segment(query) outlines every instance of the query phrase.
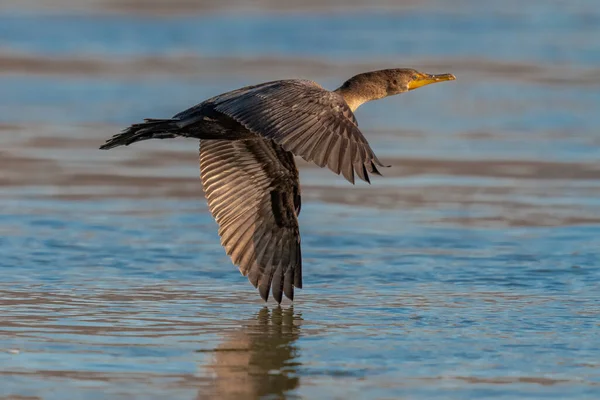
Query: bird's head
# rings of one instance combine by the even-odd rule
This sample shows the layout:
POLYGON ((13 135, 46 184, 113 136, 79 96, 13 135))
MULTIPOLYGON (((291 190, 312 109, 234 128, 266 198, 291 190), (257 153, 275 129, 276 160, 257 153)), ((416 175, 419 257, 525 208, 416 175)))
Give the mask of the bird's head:
POLYGON ((340 93, 353 110, 365 102, 403 93, 427 85, 440 82, 455 80, 455 76, 449 73, 436 75, 420 72, 414 69, 406 68, 400 68, 398 69, 388 69, 363 73, 355 76, 346 81, 336 92, 340 93))
POLYGON ((424 73, 413 69, 404 68, 402 69, 391 69, 379 71, 387 87, 387 96, 395 95, 419 88, 430 84, 447 81, 454 80, 456 79, 454 75, 449 73, 436 75, 424 73))

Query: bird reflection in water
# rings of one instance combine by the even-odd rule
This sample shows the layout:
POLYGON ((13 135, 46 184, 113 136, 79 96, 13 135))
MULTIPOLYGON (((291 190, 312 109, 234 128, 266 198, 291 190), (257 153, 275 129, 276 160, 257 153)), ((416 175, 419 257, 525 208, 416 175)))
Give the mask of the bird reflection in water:
POLYGON ((300 335, 301 314, 293 312, 293 306, 285 309, 278 307, 271 311, 265 306, 254 318, 246 323, 242 329, 227 334, 222 344, 213 350, 214 354, 211 362, 206 368, 205 373, 212 377, 212 383, 198 394, 198 399, 250 399, 274 396, 278 398, 285 398, 287 392, 298 387, 299 381, 296 370, 299 365, 297 359, 299 355, 295 343, 300 335))

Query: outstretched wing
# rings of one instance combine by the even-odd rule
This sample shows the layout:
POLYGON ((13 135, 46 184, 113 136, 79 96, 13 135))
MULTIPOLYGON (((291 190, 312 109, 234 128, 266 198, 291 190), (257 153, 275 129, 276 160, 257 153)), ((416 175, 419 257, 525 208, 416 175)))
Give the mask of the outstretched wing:
POLYGON ((258 138, 249 140, 230 141, 224 140, 200 140, 200 166, 202 183, 211 213, 218 223, 221 242, 233 262, 259 291, 263 300, 267 300, 271 286, 273 295, 277 302, 281 302, 283 292, 288 298, 293 299, 294 287, 302 288, 300 237, 297 217, 301 205, 298 172, 292 155, 270 140, 258 138))
POLYGON ((288 151, 322 167, 326 165, 337 174, 342 173, 347 180, 354 183, 354 172, 363 180, 369 181, 368 173, 380 174, 376 166, 384 166, 377 158, 359 129, 354 115, 340 94, 326 90, 314 82, 302 80, 282 80, 244 88, 210 99, 216 110, 234 119, 250 130, 274 141, 288 151))

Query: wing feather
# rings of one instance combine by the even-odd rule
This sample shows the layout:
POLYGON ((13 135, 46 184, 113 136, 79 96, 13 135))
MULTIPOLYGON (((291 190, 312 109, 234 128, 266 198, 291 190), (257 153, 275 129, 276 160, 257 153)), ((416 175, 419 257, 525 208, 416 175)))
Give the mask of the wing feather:
POLYGON ((200 140, 200 165, 202 182, 210 210, 219 225, 221 241, 232 261, 259 291, 265 301, 271 289, 276 301, 281 302, 283 294, 293 300, 293 287, 302 287, 300 240, 297 216, 300 211, 300 193, 298 173, 292 154, 271 140, 259 138, 235 141, 221 140, 200 140))
POLYGON ((242 89, 210 99, 216 110, 234 119, 251 131, 276 142, 288 151, 322 167, 326 165, 337 174, 343 173, 346 179, 354 184, 354 173, 364 180, 369 182, 368 172, 378 173, 375 165, 384 166, 378 159, 359 129, 354 115, 342 96, 337 93, 328 91, 311 81, 301 80, 284 80, 266 83, 242 89), (354 153, 349 156, 345 155, 348 150, 354 153))

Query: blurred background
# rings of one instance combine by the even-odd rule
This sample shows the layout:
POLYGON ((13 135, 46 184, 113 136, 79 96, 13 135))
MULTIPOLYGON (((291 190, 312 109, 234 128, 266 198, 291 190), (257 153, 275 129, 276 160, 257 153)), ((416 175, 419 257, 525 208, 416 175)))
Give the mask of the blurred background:
POLYGON ((75 398, 433 398, 597 398, 600 390, 599 336, 600 242, 600 9, 596 0, 511 0, 295 1, 25 0, 0 3, 0 398, 54 399, 75 398), (305 280, 294 306, 265 304, 225 255, 201 192, 195 140, 150 141, 109 151, 96 150, 109 137, 143 118, 166 118, 209 97, 245 85, 283 78, 307 78, 333 89, 355 73, 389 67, 411 67, 430 73, 454 73, 458 80, 367 104, 355 112, 362 130, 379 158, 393 166, 371 184, 349 185, 344 179, 299 160, 303 196, 302 227, 305 280))

